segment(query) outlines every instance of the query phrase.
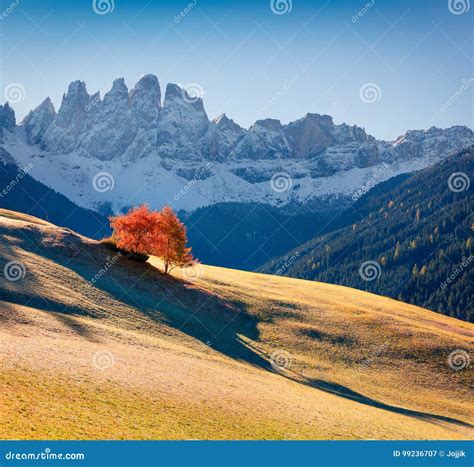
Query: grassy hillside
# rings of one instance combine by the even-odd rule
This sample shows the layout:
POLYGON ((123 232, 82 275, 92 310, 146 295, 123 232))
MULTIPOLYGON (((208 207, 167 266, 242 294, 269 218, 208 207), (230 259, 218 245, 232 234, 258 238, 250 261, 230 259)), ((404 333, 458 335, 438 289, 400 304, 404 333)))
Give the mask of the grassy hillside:
POLYGON ((456 372, 446 363, 450 352, 460 348, 473 355, 474 325, 381 297, 344 287, 199 265, 168 278, 159 272, 157 258, 145 264, 117 257, 102 244, 27 216, 1 212, 0 217, 0 270, 5 272, 0 281, 0 438, 220 439, 466 439, 473 435, 472 366, 456 372), (15 260, 21 269, 16 282, 5 278, 6 265, 15 260))
POLYGON ((474 322, 474 310, 472 299, 474 292, 474 236, 472 230, 474 226, 474 147, 460 152, 436 165, 409 176, 404 176, 376 186, 351 208, 351 212, 345 213, 347 225, 326 235, 320 235, 280 258, 271 261, 261 268, 261 272, 278 273, 283 275, 344 285, 388 296, 433 310, 447 315, 474 322), (372 280, 368 280, 360 268, 369 260, 378 270, 372 280), (448 279, 453 275, 455 280, 448 279))

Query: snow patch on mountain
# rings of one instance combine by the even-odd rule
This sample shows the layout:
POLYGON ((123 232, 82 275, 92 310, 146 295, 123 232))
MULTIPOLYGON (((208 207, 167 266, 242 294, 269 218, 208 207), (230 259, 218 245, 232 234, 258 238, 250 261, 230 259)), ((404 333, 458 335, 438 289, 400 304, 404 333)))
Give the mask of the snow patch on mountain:
POLYGON ((16 126, 14 114, 8 104, 0 107, 0 134, 4 147, 22 167, 33 162, 32 176, 84 207, 96 209, 108 204, 116 211, 145 201, 157 208, 165 204, 188 211, 221 202, 262 203, 280 207, 303 205, 310 209, 323 209, 325 199, 347 200, 375 178, 378 183, 401 173, 411 172, 431 165, 455 151, 474 143, 473 132, 468 127, 458 126, 450 128, 409 131, 395 141, 380 141, 369 135, 360 127, 334 123, 329 115, 310 114, 286 125, 275 119, 259 120, 246 131, 224 114, 211 122, 207 116, 202 99, 192 96, 175 84, 167 84, 163 103, 158 79, 153 75, 146 75, 129 91, 123 79, 117 79, 102 99, 99 93, 88 94, 85 83, 77 81, 70 84, 57 114, 49 98, 30 113, 20 125, 16 126), (92 182, 99 172, 109 174, 113 181, 110 190, 95 190, 92 182), (275 184, 275 177, 284 177, 284 184, 275 184))
POLYGON ((223 202, 260 203, 281 207, 297 204, 316 209, 321 208, 319 201, 325 198, 350 198, 367 184, 375 179, 378 184, 396 175, 421 169, 442 158, 444 154, 429 154, 425 157, 394 161, 384 156, 385 162, 360 168, 348 162, 345 152, 329 154, 337 170, 326 176, 313 174, 312 160, 305 164, 298 160, 286 161, 279 160, 211 162, 170 161, 154 156, 127 163, 120 160, 104 160, 92 159, 77 152, 59 155, 53 155, 29 145, 19 129, 16 135, 10 137, 4 146, 22 167, 32 162, 33 168, 30 174, 36 179, 62 193, 82 207, 99 210, 102 205, 109 204, 116 213, 126 207, 146 202, 156 209, 168 204, 178 210, 192 211, 201 207, 223 202), (104 192, 94 189, 94 177, 99 173, 109 173, 114 180, 113 189, 104 192), (290 181, 284 190, 275 189, 272 178, 276 173, 288 177, 290 181), (253 170, 262 177, 252 181, 235 174, 244 169, 253 170), (191 177, 179 176, 186 171, 193 173, 191 177))

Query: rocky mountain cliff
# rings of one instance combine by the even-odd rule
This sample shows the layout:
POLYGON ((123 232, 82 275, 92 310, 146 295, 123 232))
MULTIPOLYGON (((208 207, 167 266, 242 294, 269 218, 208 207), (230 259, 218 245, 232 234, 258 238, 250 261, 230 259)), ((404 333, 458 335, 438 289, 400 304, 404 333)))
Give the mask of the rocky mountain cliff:
POLYGON ((262 203, 278 207, 299 205, 311 209, 326 209, 336 200, 346 202, 357 197, 373 185, 401 173, 411 172, 433 164, 454 151, 472 144, 473 132, 467 127, 458 126, 447 129, 432 128, 426 131, 410 131, 393 142, 377 140, 360 127, 334 123, 329 115, 309 114, 298 120, 285 125, 274 119, 259 120, 248 129, 244 129, 224 114, 212 121, 208 118, 201 98, 193 96, 175 84, 168 84, 163 99, 158 79, 153 75, 146 75, 130 91, 122 78, 115 80, 111 88, 102 98, 99 93, 89 94, 83 81, 75 81, 70 84, 57 113, 49 97, 28 115, 21 124, 15 126, 15 116, 8 103, 0 109, 0 136, 4 147, 20 165, 33 164, 31 175, 85 207, 98 209, 105 204, 116 210, 145 201, 157 206, 167 203, 188 211, 220 202, 262 203), (93 189, 94 176, 106 173, 111 189, 93 189))

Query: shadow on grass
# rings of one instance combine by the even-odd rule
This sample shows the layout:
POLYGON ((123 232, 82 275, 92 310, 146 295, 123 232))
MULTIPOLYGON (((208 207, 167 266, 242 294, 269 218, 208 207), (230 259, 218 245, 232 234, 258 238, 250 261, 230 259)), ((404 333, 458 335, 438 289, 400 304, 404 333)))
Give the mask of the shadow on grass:
MULTIPOLYGON (((54 311, 48 306, 48 302, 40 301, 36 303, 30 303, 25 306, 50 313, 52 311, 55 319, 59 322, 70 328, 73 332, 86 339, 92 342, 100 342, 100 339, 96 336, 90 327, 81 323, 73 316, 71 316, 71 311, 67 312, 64 307, 56 309, 60 311, 54 311)), ((20 311, 14 307, 14 304, 22 305, 22 300, 17 297, 9 297, 10 301, 5 301, 0 290, 0 324, 8 326, 10 322, 21 322, 23 325, 31 321, 28 318, 27 311, 20 311)))
POLYGON ((453 418, 421 411, 411 410, 381 402, 357 392, 347 387, 340 384, 320 379, 303 378, 303 380, 290 377, 288 378, 311 387, 358 403, 394 413, 400 414, 421 420, 437 424, 448 423, 471 428, 474 426, 464 421, 453 418))
POLYGON ((419 419, 425 421, 437 424, 448 423, 466 427, 473 428, 474 426, 464 421, 453 418, 421 411, 411 410, 381 402, 357 392, 347 387, 340 384, 320 379, 308 378, 302 374, 288 369, 285 373, 277 371, 271 366, 269 356, 260 351, 249 343, 246 344, 262 357, 267 359, 269 370, 294 382, 301 384, 362 404, 395 413, 419 419))
MULTIPOLYGON (((126 258, 118 258, 111 267, 92 285, 116 299, 134 308, 156 323, 165 324, 207 344, 215 350, 233 358, 281 375, 295 382, 368 406, 434 423, 449 423, 472 428, 469 423, 448 417, 399 407, 378 401, 337 383, 318 379, 309 379, 295 372, 284 375, 273 370, 268 356, 241 337, 258 342, 260 337, 257 319, 249 314, 244 303, 229 301, 175 278, 163 274, 153 266, 126 258)), ((45 244, 41 242, 41 235, 32 228, 28 235, 17 239, 22 248, 31 252, 35 252, 75 272, 88 281, 104 268, 107 262, 115 253, 103 245, 95 243, 85 245, 72 232, 63 232, 59 243, 45 244)), ((87 337, 87 329, 66 316, 72 314, 85 314, 79 304, 75 307, 67 307, 55 302, 41 299, 42 304, 34 302, 38 308, 64 314, 60 321, 71 327, 74 331, 87 337)), ((14 291, 3 290, 0 280, 0 299, 18 303, 37 299, 29 290, 40 287, 40 283, 34 283, 34 278, 27 288, 14 291)), ((0 265, 14 257, 14 252, 4 248, 0 252, 0 265)))
MULTIPOLYGON (((72 282, 71 287, 78 287, 84 296, 91 295, 86 288, 91 286, 106 293, 112 298, 133 308, 158 324, 164 324, 197 339, 219 352, 262 368, 270 368, 266 359, 245 345, 240 336, 253 340, 259 340, 258 321, 248 313, 244 304, 230 301, 161 272, 152 265, 121 256, 105 245, 93 242, 86 244, 73 232, 63 229, 54 233, 54 237, 45 241, 43 233, 35 227, 15 232, 15 249, 7 249, 12 241, 10 232, 5 249, 0 250, 0 266, 15 258, 17 247, 29 252, 37 254, 81 276, 87 283, 82 281, 72 282)), ((44 290, 40 297, 34 291, 44 289, 44 285, 31 270, 25 279, 5 286, 0 280, 0 299, 68 316, 73 315, 89 316, 99 319, 106 314, 86 312, 80 303, 70 306, 48 298, 44 290)), ((91 338, 86 329, 74 320, 65 318, 61 321, 79 334, 83 332, 85 338, 91 338)), ((2 236, 4 228, 0 228, 0 242, 2 236)))

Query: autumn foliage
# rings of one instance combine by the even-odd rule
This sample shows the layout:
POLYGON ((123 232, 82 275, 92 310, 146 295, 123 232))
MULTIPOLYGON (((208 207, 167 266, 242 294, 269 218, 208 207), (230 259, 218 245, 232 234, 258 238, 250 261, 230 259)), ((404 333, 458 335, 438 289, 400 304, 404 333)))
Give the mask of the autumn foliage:
POLYGON ((165 273, 169 272, 176 267, 188 267, 195 263, 191 252, 191 248, 187 247, 187 241, 186 228, 170 207, 165 207, 160 211, 152 211, 145 205, 132 209, 126 214, 110 218, 114 241, 117 248, 139 255, 154 255, 163 259, 165 273))

